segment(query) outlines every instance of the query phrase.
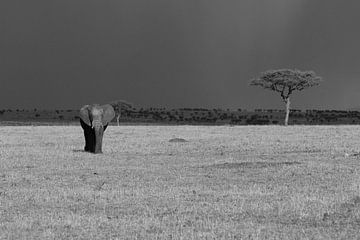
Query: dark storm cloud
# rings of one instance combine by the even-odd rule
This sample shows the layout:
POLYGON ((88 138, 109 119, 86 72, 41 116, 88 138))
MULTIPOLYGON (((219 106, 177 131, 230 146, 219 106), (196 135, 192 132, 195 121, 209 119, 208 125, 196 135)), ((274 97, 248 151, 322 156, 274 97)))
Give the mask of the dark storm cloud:
POLYGON ((166 0, 126 0, 122 1, 74 0, 53 1, 45 0, 5 0, 0 3, 0 77, 1 86, 0 108, 9 107, 74 108, 86 103, 105 102, 116 99, 126 99, 139 105, 176 107, 183 106, 226 107, 283 107, 277 94, 248 86, 249 80, 260 72, 272 68, 294 68, 314 70, 326 80, 322 86, 295 95, 294 107, 313 108, 341 108, 359 106, 360 98, 357 93, 360 88, 357 78, 359 74, 359 46, 360 34, 356 27, 360 17, 357 12, 360 4, 355 1, 295 0, 248 0, 242 1, 188 0, 184 1, 166 0))

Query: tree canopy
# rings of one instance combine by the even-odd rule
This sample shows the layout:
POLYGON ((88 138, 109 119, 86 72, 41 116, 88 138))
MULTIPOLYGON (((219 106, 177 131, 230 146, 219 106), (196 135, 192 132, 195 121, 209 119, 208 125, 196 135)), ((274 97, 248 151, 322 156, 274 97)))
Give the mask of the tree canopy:
POLYGON ((128 102, 125 100, 117 100, 110 102, 110 105, 112 105, 114 109, 117 116, 116 118, 117 122, 118 127, 119 125, 120 117, 122 112, 125 111, 129 111, 134 107, 132 103, 128 102))
POLYGON ((121 111, 128 110, 132 109, 134 107, 133 104, 125 100, 116 100, 111 102, 110 101, 110 105, 112 105, 115 111, 115 112, 120 113, 121 111))
POLYGON ((269 70, 261 73, 259 77, 252 79, 250 85, 256 86, 260 86, 266 89, 269 89, 280 93, 283 100, 288 99, 292 92, 296 90, 301 91, 305 89, 310 87, 319 85, 322 80, 322 78, 316 75, 315 71, 302 71, 295 69, 296 70, 288 69, 280 69, 278 70, 269 70))

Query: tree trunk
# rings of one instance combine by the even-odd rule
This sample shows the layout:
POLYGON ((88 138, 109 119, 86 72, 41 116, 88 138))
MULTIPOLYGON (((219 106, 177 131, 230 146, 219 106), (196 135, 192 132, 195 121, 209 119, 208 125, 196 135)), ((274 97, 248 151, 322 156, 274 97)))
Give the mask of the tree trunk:
POLYGON ((120 114, 120 112, 117 116, 117 126, 119 126, 120 114))
POLYGON ((290 111, 290 97, 289 97, 285 99, 286 106, 286 110, 285 123, 284 122, 285 126, 288 126, 289 115, 290 111))

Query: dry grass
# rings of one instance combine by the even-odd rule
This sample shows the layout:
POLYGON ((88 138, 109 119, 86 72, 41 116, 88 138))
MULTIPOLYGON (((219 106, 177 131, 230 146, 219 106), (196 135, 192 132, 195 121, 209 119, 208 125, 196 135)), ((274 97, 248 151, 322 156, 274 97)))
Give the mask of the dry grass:
POLYGON ((41 127, 0 127, 0 239, 247 239, 360 239, 360 157, 355 154, 359 152, 360 126, 293 126, 289 127, 273 126, 252 127, 158 126, 110 126, 104 134, 103 155, 94 155, 82 151, 84 142, 82 128, 73 126, 41 127), (175 138, 184 138, 185 142, 168 142, 175 138))

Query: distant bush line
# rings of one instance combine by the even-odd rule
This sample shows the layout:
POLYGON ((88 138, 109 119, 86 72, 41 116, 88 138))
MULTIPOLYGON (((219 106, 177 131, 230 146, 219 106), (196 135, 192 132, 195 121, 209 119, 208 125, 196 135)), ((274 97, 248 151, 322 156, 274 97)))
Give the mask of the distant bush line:
MULTIPOLYGON (((250 111, 239 109, 235 110, 214 108, 215 109, 195 108, 182 108, 176 109, 154 108, 132 108, 134 109, 124 110, 121 115, 120 122, 175 124, 197 124, 220 125, 224 124, 239 125, 273 125, 282 124, 284 115, 284 110, 270 109, 257 109, 250 111)), ((303 124, 307 125, 324 124, 360 124, 360 112, 356 111, 334 110, 301 110, 293 109, 290 113, 291 118, 288 124, 303 124)), ((0 121, 29 121, 34 120, 47 122, 56 121, 73 122, 79 119, 77 110, 44 110, 34 109, 30 110, 10 109, 2 109, 0 112, 0 121)))

